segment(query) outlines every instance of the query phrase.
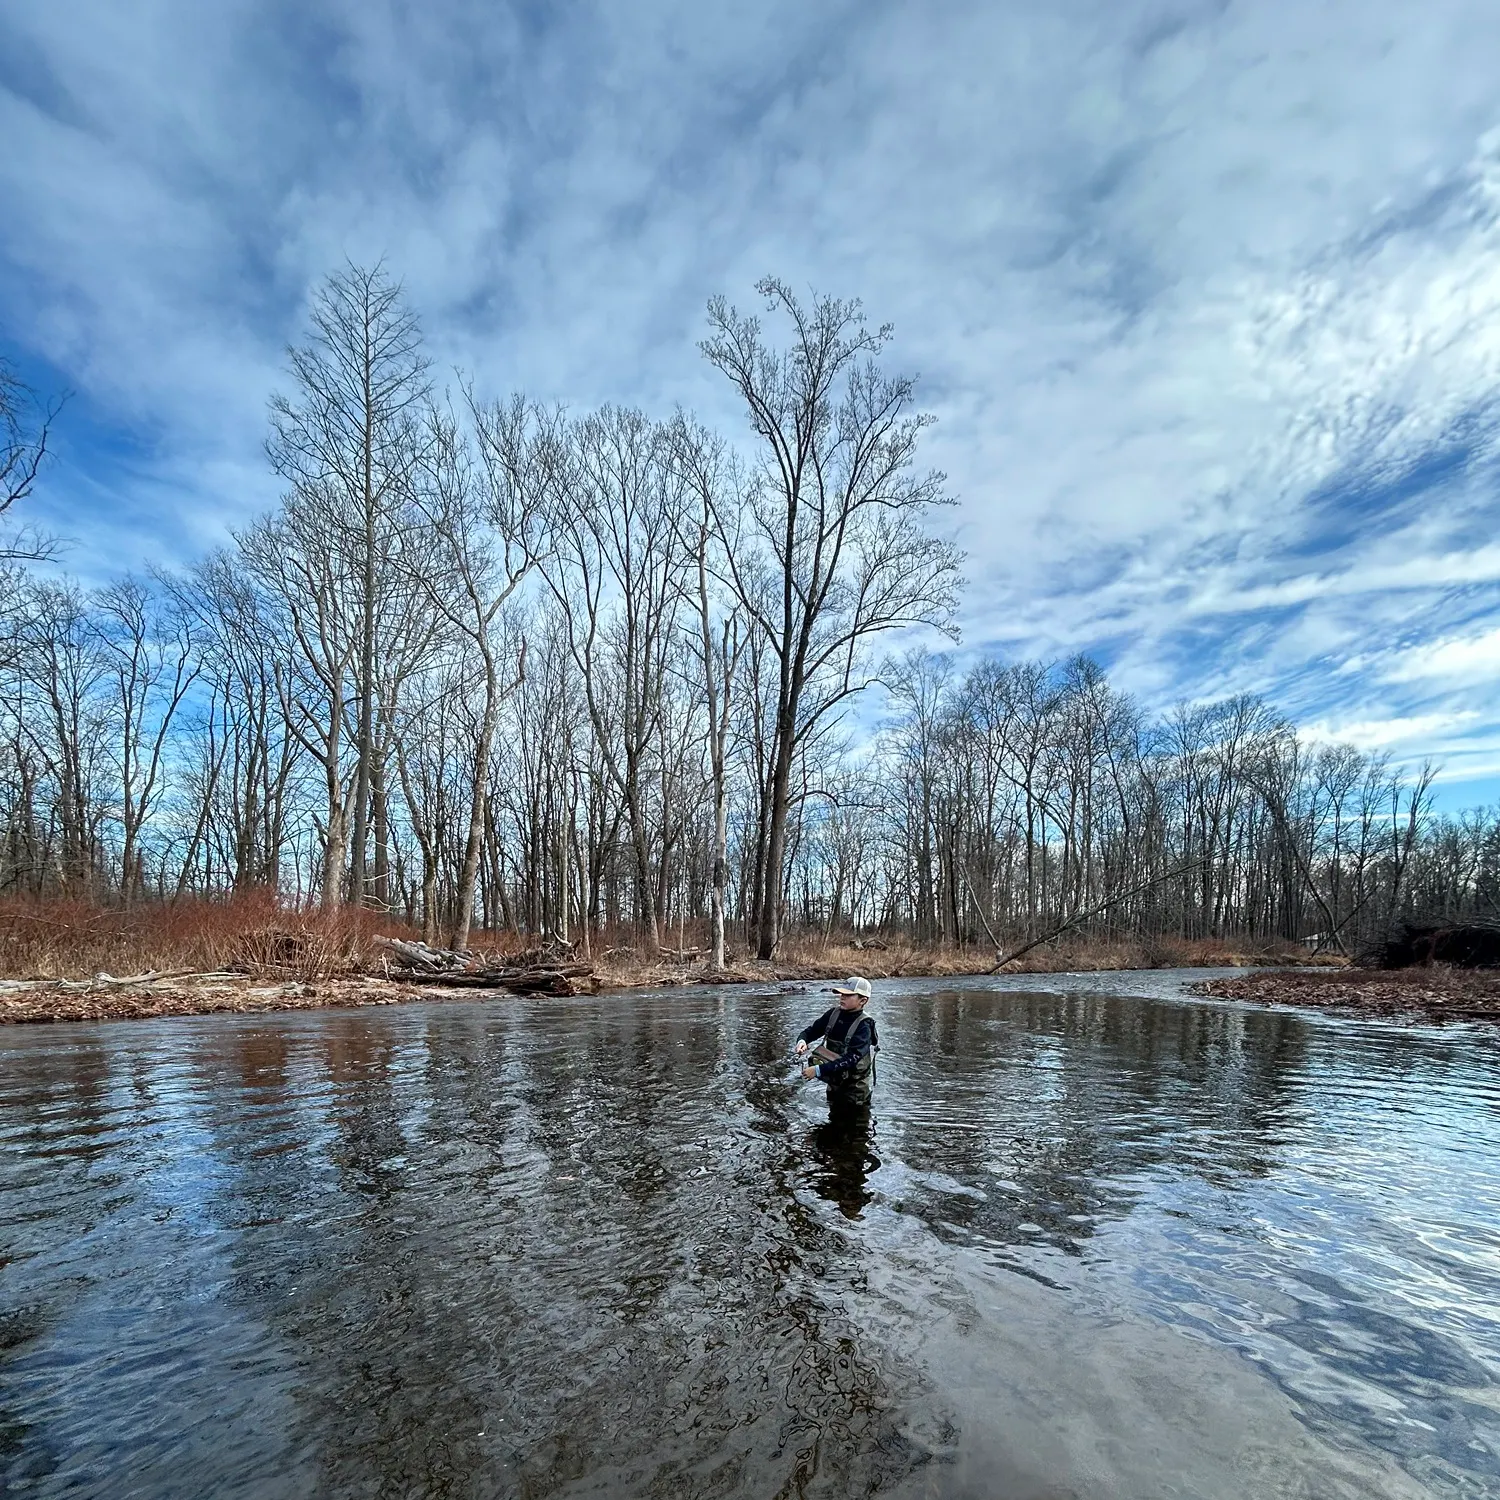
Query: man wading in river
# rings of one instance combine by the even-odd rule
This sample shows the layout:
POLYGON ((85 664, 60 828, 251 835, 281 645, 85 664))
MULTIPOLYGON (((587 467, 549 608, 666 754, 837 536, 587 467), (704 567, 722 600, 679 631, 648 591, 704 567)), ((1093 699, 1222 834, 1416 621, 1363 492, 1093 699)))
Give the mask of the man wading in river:
POLYGON ((840 1003, 800 1032, 795 1052, 800 1057, 808 1053, 810 1045, 822 1038, 802 1072, 804 1079, 819 1079, 826 1084, 829 1110, 868 1108, 875 1081, 875 1056, 879 1044, 874 1018, 865 1014, 864 1008, 872 992, 868 979, 852 976, 841 986, 833 987, 840 1003))

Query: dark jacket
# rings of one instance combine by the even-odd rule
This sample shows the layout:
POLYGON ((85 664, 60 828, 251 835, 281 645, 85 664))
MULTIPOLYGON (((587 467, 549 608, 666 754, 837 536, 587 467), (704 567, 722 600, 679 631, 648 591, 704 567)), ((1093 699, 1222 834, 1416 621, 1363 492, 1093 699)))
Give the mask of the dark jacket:
POLYGON ((799 1040, 812 1043, 825 1036, 831 1042, 845 1042, 844 1050, 838 1058, 817 1064, 817 1077, 826 1083, 833 1083, 854 1070, 878 1043, 874 1018, 868 1015, 863 1007, 857 1010, 846 1010, 842 1007, 835 1007, 819 1017, 799 1034, 799 1040))

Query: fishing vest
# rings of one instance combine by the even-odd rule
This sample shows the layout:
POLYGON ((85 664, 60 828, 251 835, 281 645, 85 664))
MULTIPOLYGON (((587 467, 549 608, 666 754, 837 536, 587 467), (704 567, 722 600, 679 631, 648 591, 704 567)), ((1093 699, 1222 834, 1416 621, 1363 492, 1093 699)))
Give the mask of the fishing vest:
POLYGON ((878 1049, 878 1035, 873 1017, 868 1017, 863 1009, 837 1042, 832 1039, 832 1028, 836 1019, 843 1013, 843 1007, 836 1006, 828 1015, 820 1044, 823 1050, 837 1057, 842 1055, 863 1020, 869 1019, 871 1043, 870 1048, 856 1063, 853 1069, 840 1074, 827 1085, 830 1095, 836 1095, 842 1100, 863 1105, 870 1102, 875 1081, 875 1055, 878 1049))

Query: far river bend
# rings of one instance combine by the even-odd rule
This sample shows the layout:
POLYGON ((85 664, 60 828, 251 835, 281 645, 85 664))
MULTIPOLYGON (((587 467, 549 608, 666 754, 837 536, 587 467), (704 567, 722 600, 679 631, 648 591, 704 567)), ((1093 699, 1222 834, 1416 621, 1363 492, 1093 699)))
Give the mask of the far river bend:
POLYGON ((824 999, 748 987, 0 1031, 0 1494, 79 1497, 896 1496, 1114 1500, 1500 1496, 1500 1032, 1465 1026, 1404 1028, 1188 998, 1184 973, 889 982, 875 990, 882 1045, 875 1116, 869 1131, 828 1126, 820 1088, 794 1079, 790 1042, 824 999))

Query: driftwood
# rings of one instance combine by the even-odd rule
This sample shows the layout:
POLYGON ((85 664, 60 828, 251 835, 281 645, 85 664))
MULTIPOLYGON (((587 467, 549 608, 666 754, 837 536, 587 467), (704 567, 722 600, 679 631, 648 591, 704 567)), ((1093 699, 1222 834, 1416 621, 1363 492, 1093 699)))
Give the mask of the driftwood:
POLYGON ((503 988, 518 992, 529 992, 546 989, 581 978, 592 978, 593 968, 589 963, 554 967, 515 969, 488 969, 440 972, 392 969, 389 977, 402 981, 458 988, 503 988))
POLYGON ((102 971, 88 979, 74 980, 65 978, 0 980, 0 993, 40 990, 68 993, 89 993, 121 988, 149 988, 169 983, 242 981, 247 977, 239 971, 205 971, 178 970, 174 971, 149 971, 127 976, 114 976, 102 971))
POLYGON ((850 942, 849 946, 856 951, 888 951, 889 945, 884 941, 878 938, 869 938, 853 937, 850 942))
POLYGON ((406 969, 425 974, 436 974, 466 969, 474 956, 469 952, 433 948, 421 941, 376 937, 375 942, 390 948, 406 969))
POLYGON ((586 963, 530 963, 531 954, 513 956, 510 962, 497 962, 466 951, 435 949, 425 943, 384 937, 376 940, 389 949, 399 962, 387 965, 387 976, 398 981, 458 988, 502 988, 518 993, 547 992, 564 994, 577 993, 580 987, 574 981, 593 979, 593 965, 586 963))

